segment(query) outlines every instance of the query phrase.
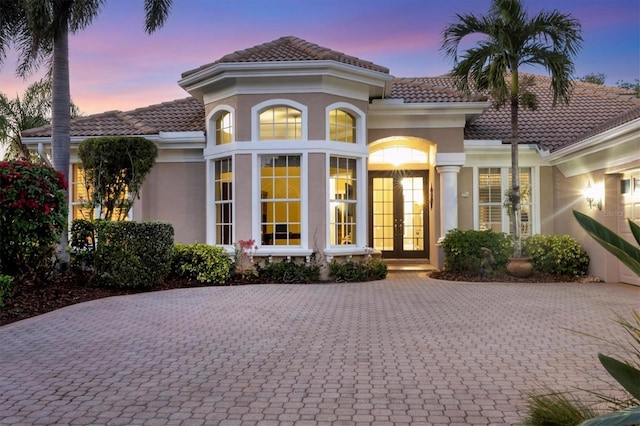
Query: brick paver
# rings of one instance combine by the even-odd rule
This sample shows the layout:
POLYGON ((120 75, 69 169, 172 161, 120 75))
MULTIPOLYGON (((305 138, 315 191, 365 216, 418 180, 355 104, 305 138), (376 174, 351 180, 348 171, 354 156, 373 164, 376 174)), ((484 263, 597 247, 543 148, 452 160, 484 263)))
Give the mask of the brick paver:
POLYGON ((568 330, 578 330, 610 338, 625 338, 625 334, 612 320, 615 312, 625 315, 640 307, 640 288, 618 284, 451 283, 428 279, 423 273, 395 273, 383 281, 356 284, 262 285, 184 289, 104 299, 73 306, 0 328, 0 424, 183 425, 447 425, 518 424, 522 420, 525 393, 547 386, 560 390, 576 387, 594 388, 595 377, 607 377, 597 362, 597 351, 609 350, 602 342, 568 330))

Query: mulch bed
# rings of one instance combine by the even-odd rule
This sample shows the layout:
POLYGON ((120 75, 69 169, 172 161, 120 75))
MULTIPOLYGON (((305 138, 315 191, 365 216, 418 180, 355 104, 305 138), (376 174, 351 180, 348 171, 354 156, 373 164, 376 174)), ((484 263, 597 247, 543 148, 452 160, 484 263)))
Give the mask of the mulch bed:
POLYGON ((0 309, 0 326, 31 317, 39 315, 74 304, 107 297, 181 288, 203 287, 203 285, 195 280, 176 277, 171 277, 152 289, 105 288, 90 284, 89 274, 80 272, 67 272, 57 274, 50 283, 24 283, 17 285, 14 289, 14 296, 5 300, 5 306, 0 309))
POLYGON ((573 282, 575 283, 602 282, 602 278, 591 276, 579 276, 539 273, 535 273, 531 276, 527 278, 520 278, 512 276, 506 273, 493 273, 484 277, 477 273, 465 272, 437 271, 433 271, 428 274, 431 278, 450 281, 485 282, 512 282, 535 283, 573 282))
MULTIPOLYGON (((51 282, 45 284, 29 283, 21 284, 15 287, 14 296, 5 300, 5 306, 0 309, 0 326, 46 313, 70 305, 107 297, 173 289, 203 287, 204 285, 195 280, 177 277, 171 277, 152 289, 142 289, 108 288, 91 285, 88 273, 70 271, 57 274, 51 282)), ((535 274, 531 277, 526 279, 512 277, 506 274, 493 274, 485 279, 477 274, 465 273, 455 273, 444 271, 433 271, 429 273, 432 278, 451 281, 486 282, 486 281, 505 282, 592 282, 602 281, 595 277, 583 277, 561 276, 545 274, 535 274)), ((237 285, 250 283, 248 281, 237 281, 229 284, 237 285)))

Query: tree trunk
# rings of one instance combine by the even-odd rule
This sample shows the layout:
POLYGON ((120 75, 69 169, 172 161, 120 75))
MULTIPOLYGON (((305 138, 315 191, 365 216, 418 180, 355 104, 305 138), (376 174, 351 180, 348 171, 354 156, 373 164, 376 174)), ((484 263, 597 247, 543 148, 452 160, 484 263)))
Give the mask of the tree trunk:
MULTIPOLYGON (((52 74, 52 147, 53 167, 64 175, 66 183, 71 182, 68 177, 70 164, 70 103, 69 64, 68 20, 65 16, 62 20, 62 27, 54 38, 52 74)), ((68 265, 70 258, 67 250, 68 240, 66 225, 62 232, 57 252, 58 260, 63 270, 68 265)), ((69 187, 66 192, 67 206, 69 203, 69 187)), ((66 10, 61 13, 67 14, 66 10)))
POLYGON ((511 226, 511 232, 513 240, 513 257, 521 257, 520 196, 520 178, 518 152, 519 144, 518 119, 519 90, 518 71, 512 71, 511 92, 510 106, 511 110, 511 187, 510 195, 511 199, 511 208, 510 216, 511 226))

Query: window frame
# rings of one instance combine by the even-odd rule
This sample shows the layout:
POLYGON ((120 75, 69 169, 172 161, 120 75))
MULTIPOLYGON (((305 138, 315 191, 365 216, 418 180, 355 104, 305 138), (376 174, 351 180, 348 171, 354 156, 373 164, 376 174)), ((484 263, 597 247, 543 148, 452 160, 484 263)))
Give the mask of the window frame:
POLYGON ((269 143, 286 141, 291 142, 302 142, 308 140, 308 108, 304 105, 298 102, 289 99, 279 98, 277 99, 272 99, 258 103, 251 108, 251 140, 262 143, 269 143), (261 126, 260 115, 267 110, 279 107, 285 107, 294 109, 300 112, 300 129, 301 131, 300 136, 294 139, 287 138, 283 139, 262 139, 260 131, 261 126))
POLYGON ((211 165, 212 171, 211 176, 213 184, 213 190, 211 195, 212 203, 212 241, 214 245, 225 246, 233 246, 235 239, 235 185, 234 160, 233 156, 226 156, 217 158, 211 160, 211 165), (230 199, 221 198, 219 201, 217 198, 217 186, 218 182, 223 183, 223 180, 217 180, 217 164, 222 161, 227 162, 230 168, 231 176, 231 184, 230 199), (220 222, 217 217, 218 207, 224 205, 230 205, 230 216, 228 222, 220 222), (228 243, 218 243, 218 225, 230 227, 229 239, 228 243))
MULTIPOLYGON (((76 207, 82 210, 81 204, 85 201, 90 201, 80 198, 79 200, 75 200, 76 191, 74 190, 80 185, 82 185, 82 192, 88 197, 89 195, 84 182, 84 173, 81 180, 77 180, 76 173, 83 169, 80 161, 76 162, 71 162, 69 165, 69 177, 71 175, 69 193, 69 202, 68 223, 71 224, 76 219, 93 220, 101 218, 102 205, 97 205, 94 210, 93 217, 85 218, 79 217, 74 219, 74 212, 76 207)), ((133 220, 133 215, 135 204, 133 204, 129 210, 127 215, 124 221, 129 221, 133 220)), ((128 196, 130 196, 128 189, 127 191, 128 196)))
POLYGON ((300 150, 269 150, 262 152, 254 152, 252 155, 252 169, 256 171, 253 175, 253 179, 252 186, 253 190, 252 199, 252 237, 258 244, 261 252, 269 251, 267 252, 277 255, 287 255, 300 253, 306 255, 309 250, 308 227, 308 153, 300 150), (300 211, 300 244, 288 245, 262 244, 262 188, 261 159, 266 156, 297 156, 300 160, 300 172, 299 179, 300 185, 298 198, 300 211))
POLYGON ((328 229, 327 246, 332 248, 343 247, 354 247, 361 240, 360 236, 359 221, 359 213, 362 208, 359 200, 361 196, 361 192, 359 183, 361 180, 359 174, 360 162, 358 158, 335 154, 329 154, 327 172, 327 190, 329 215, 327 219, 328 229), (350 181, 354 197, 348 197, 348 188, 345 181, 345 194, 342 198, 334 197, 338 193, 334 193, 331 183, 332 179, 341 179, 339 171, 337 177, 332 177, 331 172, 333 158, 338 162, 337 167, 340 171, 340 161, 347 161, 348 167, 353 162, 353 168, 345 167, 344 170, 352 170, 354 175, 349 179, 343 179, 350 181), (354 207, 353 222, 339 222, 335 219, 337 204, 343 204, 346 211, 350 205, 354 207), (345 228, 353 227, 353 235, 341 236, 339 241, 337 229, 345 228))
MULTIPOLYGON (((510 174, 511 167, 501 166, 484 165, 473 167, 473 195, 474 199, 473 208, 473 228, 480 231, 480 208, 479 185, 479 175, 481 169, 499 169, 501 182, 501 200, 500 204, 501 212, 501 231, 510 235, 510 221, 506 210, 503 206, 504 198, 504 193, 511 187, 510 174)), ((539 189, 540 185, 539 176, 539 166, 520 166, 521 173, 528 169, 530 178, 529 199, 526 203, 529 207, 530 213, 528 223, 529 228, 527 236, 536 234, 540 232, 540 217, 539 208, 540 204, 539 189)), ((521 223, 521 232, 523 227, 521 223)))
POLYGON ((328 142, 333 142, 350 145, 353 144, 367 146, 366 135, 366 116, 364 112, 353 105, 345 102, 337 102, 329 105, 325 108, 325 137, 328 142), (349 114, 354 118, 355 134, 355 140, 352 144, 351 142, 335 141, 330 138, 331 134, 331 112, 335 110, 340 110, 349 114))
POLYGON ((227 105, 220 105, 208 113, 206 120, 206 129, 207 147, 213 147, 227 145, 235 142, 236 134, 236 118, 235 109, 227 105), (221 143, 217 140, 218 136, 218 129, 217 127, 218 119, 225 114, 230 114, 231 141, 221 143))

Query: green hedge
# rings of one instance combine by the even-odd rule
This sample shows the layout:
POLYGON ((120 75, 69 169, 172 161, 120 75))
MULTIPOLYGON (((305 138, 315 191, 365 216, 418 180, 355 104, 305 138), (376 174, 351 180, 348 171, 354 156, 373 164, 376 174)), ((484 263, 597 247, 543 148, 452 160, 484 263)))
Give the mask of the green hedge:
POLYGON ((284 258, 282 261, 269 263, 265 265, 256 264, 256 270, 258 279, 264 282, 275 283, 301 283, 318 282, 320 274, 320 268, 315 262, 309 263, 299 263, 288 261, 284 258))
POLYGON ((0 308, 4 307, 5 299, 13 296, 14 290, 13 283, 13 279, 11 276, 5 275, 0 274, 0 308))
POLYGON ((481 248, 486 247, 492 251, 495 262, 493 268, 497 270, 505 270, 508 259, 512 253, 512 242, 509 236, 503 233, 496 233, 490 230, 477 231, 475 230, 465 230, 453 229, 447 233, 441 245, 444 252, 444 269, 452 271, 459 272, 463 271, 478 272, 482 261, 482 255, 481 248))
POLYGON ((387 275, 388 269, 386 263, 379 259, 369 259, 371 260, 355 261, 350 260, 343 262, 332 261, 329 266, 330 274, 336 282, 361 282, 385 279, 387 275))
POLYGON ((217 285, 225 284, 231 278, 231 270, 232 261, 225 248, 198 243, 186 245, 186 244, 176 243, 173 248, 171 267, 171 272, 179 276, 193 278, 204 284, 217 285))
POLYGON ((93 266, 94 279, 100 284, 105 286, 139 288, 151 287, 163 281, 170 271, 174 233, 172 225, 166 223, 150 222, 113 222, 100 220, 95 222, 96 236, 97 242, 93 266))
POLYGON ((587 253, 576 240, 568 235, 534 235, 523 240, 523 252, 532 258, 532 262, 536 271, 545 273, 571 275, 585 275, 588 270, 590 259, 587 253))

